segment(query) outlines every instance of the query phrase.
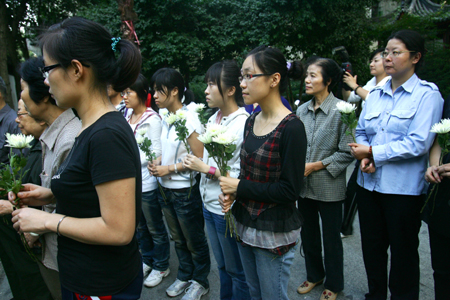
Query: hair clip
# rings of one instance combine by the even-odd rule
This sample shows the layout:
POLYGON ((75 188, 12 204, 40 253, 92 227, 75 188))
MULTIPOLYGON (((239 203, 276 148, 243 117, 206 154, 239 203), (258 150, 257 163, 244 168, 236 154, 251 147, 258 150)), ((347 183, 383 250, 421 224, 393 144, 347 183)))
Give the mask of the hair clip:
POLYGON ((122 39, 119 37, 115 38, 114 36, 113 38, 110 39, 114 42, 111 43, 111 47, 114 52, 118 51, 116 49, 116 47, 117 43, 122 39))
POLYGON ((287 70, 289 71, 291 67, 291 62, 287 62, 287 70))

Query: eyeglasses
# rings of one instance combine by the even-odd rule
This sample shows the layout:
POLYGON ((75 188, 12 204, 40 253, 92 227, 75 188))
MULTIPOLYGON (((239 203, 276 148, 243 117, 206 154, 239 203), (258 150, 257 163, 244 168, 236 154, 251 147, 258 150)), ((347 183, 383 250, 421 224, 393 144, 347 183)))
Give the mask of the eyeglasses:
POLYGON ((397 57, 401 54, 404 53, 413 52, 417 52, 415 51, 411 51, 407 50, 403 51, 391 51, 391 52, 386 50, 386 51, 381 52, 381 54, 380 54, 382 58, 387 58, 388 55, 391 55, 391 57, 397 57))
POLYGON ((129 91, 124 91, 126 92, 121 92, 120 96, 121 94, 121 98, 122 97, 128 96, 127 97, 133 92, 129 91))
POLYGON ((250 82, 248 81, 255 77, 264 76, 269 76, 273 74, 243 74, 243 75, 239 77, 239 81, 241 84, 244 79, 246 82, 250 82))
POLYGON ((42 74, 44 78, 48 78, 49 74, 49 71, 57 67, 61 66, 61 64, 57 63, 59 64, 49 65, 51 66, 46 66, 42 68, 39 68, 42 73, 42 74))
POLYGON ((26 113, 17 113, 17 117, 18 115, 19 117, 25 115, 29 115, 28 112, 24 112, 26 113))
MULTIPOLYGON (((45 79, 48 78, 49 74, 49 72, 53 69, 61 66, 62 65, 58 63, 53 65, 43 67, 38 69, 42 72, 42 74, 45 79)), ((81 64, 85 67, 90 67, 89 65, 83 64, 81 64)))

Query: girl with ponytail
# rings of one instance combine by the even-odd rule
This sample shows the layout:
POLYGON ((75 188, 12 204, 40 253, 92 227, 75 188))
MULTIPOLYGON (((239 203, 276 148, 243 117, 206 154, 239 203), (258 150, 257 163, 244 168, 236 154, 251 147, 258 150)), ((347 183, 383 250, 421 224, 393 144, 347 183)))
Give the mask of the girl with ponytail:
POLYGON ((140 52, 131 42, 114 38, 103 26, 83 18, 73 17, 51 27, 40 38, 45 64, 41 70, 47 84, 58 105, 63 108, 75 108, 82 122, 82 127, 68 156, 51 180, 51 189, 25 183, 23 190, 17 195, 21 203, 32 206, 56 202, 56 213, 52 214, 31 208, 17 209, 13 215, 14 226, 18 231, 39 233, 54 232, 58 234, 58 260, 63 299, 83 299, 89 296, 108 296, 112 299, 140 299, 143 277, 142 265, 135 233, 137 224, 141 215, 141 202, 142 184, 139 151, 132 131, 126 121, 110 102, 107 93, 107 86, 112 85, 115 91, 121 91, 135 83, 140 71, 141 61, 140 52))
MULTIPOLYGON (((210 270, 210 258, 208 245, 204 230, 204 220, 202 210, 202 202, 197 182, 192 179, 192 189, 190 179, 195 177, 197 173, 186 168, 183 164, 183 160, 188 153, 184 143, 177 139, 177 134, 173 125, 169 125, 163 116, 161 140, 162 154, 154 164, 149 164, 149 169, 154 177, 156 176, 161 184, 164 195, 158 191, 158 198, 175 244, 175 248, 179 262, 177 278, 173 284, 166 289, 167 296, 174 297, 180 295, 186 290, 183 300, 199 299, 209 291, 209 283, 207 278, 210 270)), ((154 91, 154 100, 160 109, 165 108, 165 112, 175 113, 182 111, 186 114, 187 142, 193 155, 202 159, 204 146, 197 138, 202 132, 202 126, 196 113, 190 111, 186 106, 194 100, 194 95, 190 90, 186 90, 182 75, 177 70, 170 68, 162 68, 153 75, 150 84, 154 91)))
MULTIPOLYGON (((159 284, 165 276, 169 274, 169 264, 170 246, 166 228, 164 224, 160 205, 157 198, 157 190, 158 186, 155 177, 151 176, 147 167, 149 162, 144 152, 139 148, 142 174, 142 213, 138 230, 138 238, 143 260, 144 277, 152 270, 148 278, 144 281, 144 285, 148 287, 153 287, 159 284)), ((157 113, 158 108, 152 100, 147 79, 141 73, 135 83, 128 88, 122 93, 125 104, 128 111, 126 119, 136 137, 140 136, 148 138, 152 144, 152 150, 158 158, 161 154, 161 116, 157 113)))
POLYGON ((261 112, 252 114, 246 121, 240 156, 240 178, 220 177, 220 187, 226 196, 220 195, 223 202, 222 212, 226 212, 231 208, 235 221, 238 238, 238 247, 249 290, 251 299, 273 299, 288 300, 287 289, 292 264, 300 235, 301 217, 296 205, 303 179, 306 151, 306 137, 303 123, 281 103, 281 94, 287 89, 289 78, 301 78, 303 74, 302 65, 298 62, 292 64, 288 70, 286 59, 280 50, 272 47, 260 46, 251 51, 247 56, 242 66, 240 80, 244 100, 247 105, 257 103, 261 106, 261 112), (230 208, 235 197, 236 203, 230 208))
MULTIPOLYGON (((184 166, 190 169, 201 173, 200 187, 203 203, 203 212, 210 243, 219 268, 220 284, 220 299, 246 300, 250 298, 247 284, 235 237, 230 236, 229 231, 226 235, 226 222, 217 198, 221 192, 218 179, 220 171, 205 147, 203 160, 193 155, 188 154, 184 161, 184 166)), ((208 70, 205 77, 207 87, 205 91, 207 104, 211 108, 218 108, 218 111, 209 118, 207 125, 218 124, 228 127, 228 132, 237 136, 236 147, 232 159, 227 163, 231 167, 230 176, 235 178, 239 177, 240 163, 240 151, 242 144, 245 123, 249 115, 245 110, 239 81, 240 69, 235 61, 227 60, 213 64, 208 70)))

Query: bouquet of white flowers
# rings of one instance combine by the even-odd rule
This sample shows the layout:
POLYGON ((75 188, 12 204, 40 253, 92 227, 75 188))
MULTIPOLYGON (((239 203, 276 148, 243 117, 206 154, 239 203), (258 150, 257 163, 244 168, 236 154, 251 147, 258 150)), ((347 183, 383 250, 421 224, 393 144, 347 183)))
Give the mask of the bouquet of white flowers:
POLYGON ((357 123, 356 112, 355 114, 356 106, 353 104, 351 104, 343 101, 339 101, 336 105, 336 109, 341 113, 341 121, 348 126, 348 128, 345 133, 352 136, 354 143, 356 143, 355 137, 352 130, 356 129, 357 123))
MULTIPOLYGON (((23 155, 23 150, 31 147, 30 143, 35 139, 31 136, 26 136, 22 134, 15 134, 6 133, 6 147, 10 147, 9 164, 3 164, 1 167, 1 172, 0 187, 4 196, 7 196, 9 192, 13 192, 16 195, 22 188, 22 179, 28 170, 24 170, 28 160, 29 159, 23 155), (20 150, 20 154, 14 154, 12 148, 20 150)), ((36 257, 29 246, 27 241, 23 233, 20 233, 21 239, 26 251, 34 261, 38 261, 36 257)), ((19 209, 19 198, 17 197, 13 206, 13 210, 19 209)), ((29 233, 32 235, 37 235, 34 233, 29 233)))
MULTIPOLYGON (((450 119, 442 119, 440 122, 433 125, 430 131, 437 134, 438 143, 441 148, 441 152, 439 162, 439 166, 442 165, 443 158, 446 154, 450 153, 450 119)), ((431 215, 434 210, 435 197, 436 197, 439 186, 438 184, 433 184, 433 186, 428 197, 427 198, 421 212, 421 214, 431 197, 434 193, 433 206, 431 211, 431 215)))
MULTIPOLYGON (((145 136, 148 130, 147 128, 141 128, 136 131, 137 134, 135 138, 140 149, 145 153, 147 162, 148 161, 153 161, 157 159, 156 155, 153 151, 152 148, 152 144, 151 140, 146 137, 145 136)), ((156 180, 160 191, 165 202, 166 198, 166 197, 161 185, 158 180, 156 180)))
POLYGON ((197 104, 193 104, 191 105, 195 105, 194 110, 197 114, 200 122, 203 126, 206 126, 207 123, 209 118, 209 114, 207 110, 204 108, 206 108, 205 104, 201 103, 197 104))
MULTIPOLYGON (((227 172, 231 169, 228 163, 232 158, 233 154, 236 149, 236 145, 232 144, 237 140, 237 136, 226 131, 229 129, 225 126, 216 124, 210 124, 206 129, 205 133, 199 136, 198 138, 204 145, 210 156, 216 163, 222 176, 227 176, 227 172)), ((226 229, 225 236, 228 230, 229 230, 231 237, 236 231, 235 223, 230 210, 225 214, 226 222, 226 229)))
MULTIPOLYGON (((186 117, 187 119, 186 111, 180 109, 175 113, 170 113, 166 114, 165 120, 166 122, 169 126, 173 125, 177 134, 177 140, 181 141, 184 145, 186 149, 187 153, 190 153, 190 149, 189 144, 187 141, 188 135, 189 134, 188 130, 186 126, 186 117)), ((190 182, 190 188, 188 196, 188 198, 190 197, 192 186, 192 172, 189 172, 190 182)))

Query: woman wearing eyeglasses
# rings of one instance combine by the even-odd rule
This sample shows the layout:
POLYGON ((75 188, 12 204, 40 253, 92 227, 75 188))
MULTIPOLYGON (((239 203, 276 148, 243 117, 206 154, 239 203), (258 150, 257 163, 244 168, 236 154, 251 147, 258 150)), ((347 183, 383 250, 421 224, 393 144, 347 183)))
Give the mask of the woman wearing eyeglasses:
POLYGON ((143 279, 142 263, 135 234, 137 224, 141 215, 141 201, 142 185, 139 152, 133 133, 123 116, 111 103, 107 94, 107 86, 111 83, 116 91, 122 91, 134 83, 140 73, 141 59, 139 51, 130 41, 113 38, 105 28, 98 24, 83 18, 73 17, 51 27, 40 38, 44 58, 46 82, 59 107, 76 109, 83 125, 77 135, 72 149, 57 171, 49 179, 52 189, 25 184, 24 190, 17 194, 23 204, 37 205, 56 202, 56 213, 50 213, 24 207, 13 212, 14 227, 20 232, 55 233, 58 237, 58 265, 63 300, 87 299, 94 296, 103 296, 109 299, 140 299, 143 279))
POLYGON ((419 79, 415 73, 422 65, 426 51, 424 38, 415 31, 401 30, 391 35, 382 54, 385 72, 392 77, 384 86, 374 88, 367 97, 365 106, 361 114, 356 131, 356 143, 350 144, 354 157, 361 161, 360 168, 362 172, 358 174, 358 183, 359 187, 357 201, 359 211, 363 256, 368 279, 369 291, 366 295, 366 299, 387 299, 388 283, 392 299, 419 299, 419 273, 418 234, 421 224, 419 213, 423 203, 423 195, 426 191, 426 183, 423 177, 427 167, 427 157, 435 136, 430 130, 433 124, 438 122, 442 115, 443 100, 436 85, 419 79), (388 279, 387 266, 388 248, 390 248, 391 266, 388 279))
POLYGON ((239 179, 224 177, 219 178, 222 191, 226 196, 222 197, 224 213, 229 210, 234 199, 237 199, 231 209, 234 216, 238 238, 238 247, 250 293, 251 299, 288 299, 287 290, 291 266, 300 234, 301 220, 300 213, 295 207, 302 184, 305 165, 306 145, 306 137, 303 123, 282 104, 280 94, 286 90, 289 78, 300 79, 303 74, 303 68, 300 62, 293 62, 288 70, 286 60, 281 51, 272 47, 261 46, 250 51, 242 66, 241 87, 245 104, 259 103, 262 112, 252 114, 247 120, 244 133, 240 159, 241 163, 239 179))

